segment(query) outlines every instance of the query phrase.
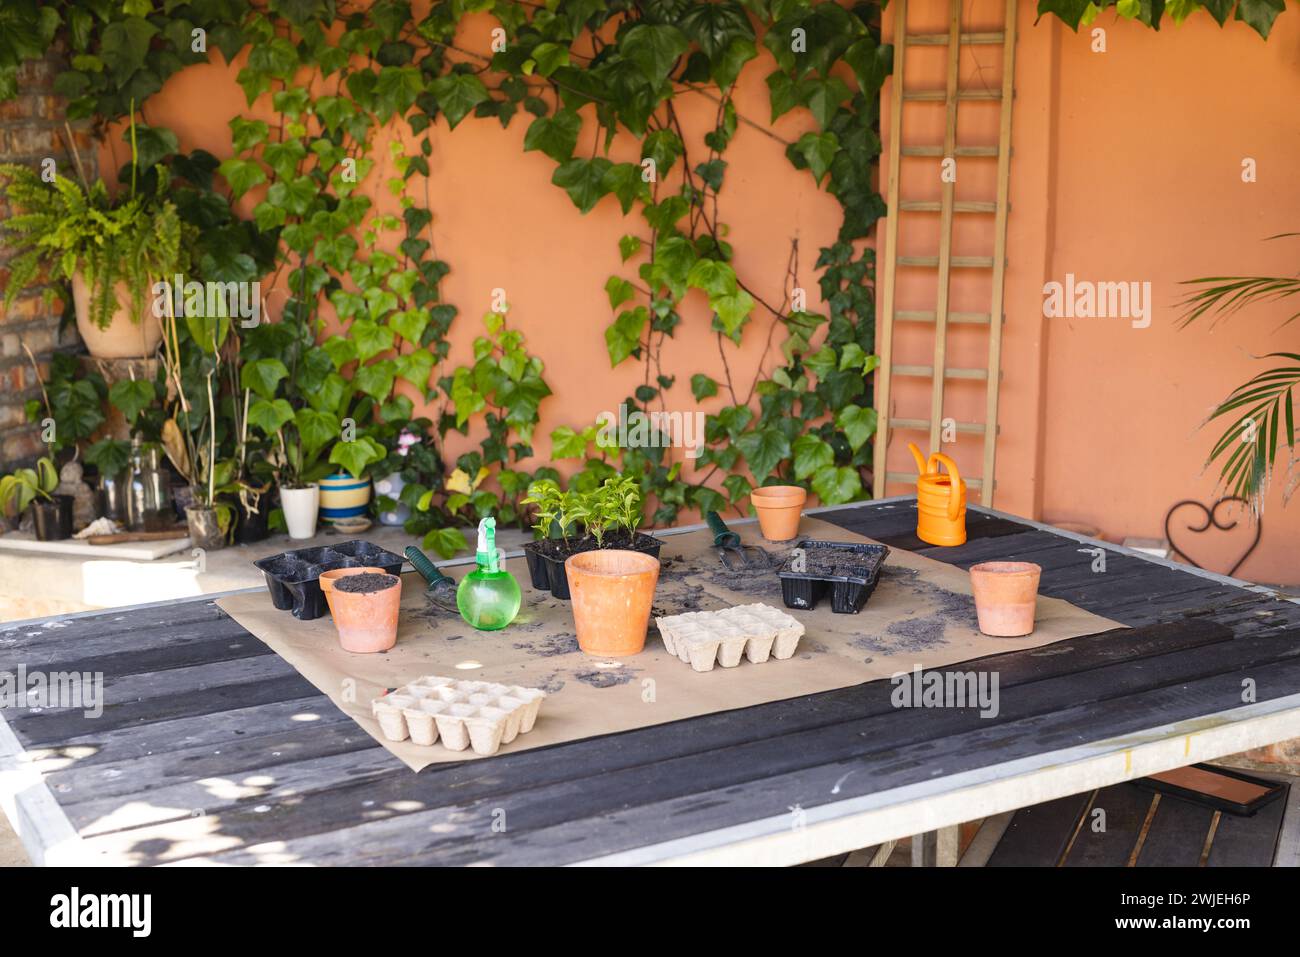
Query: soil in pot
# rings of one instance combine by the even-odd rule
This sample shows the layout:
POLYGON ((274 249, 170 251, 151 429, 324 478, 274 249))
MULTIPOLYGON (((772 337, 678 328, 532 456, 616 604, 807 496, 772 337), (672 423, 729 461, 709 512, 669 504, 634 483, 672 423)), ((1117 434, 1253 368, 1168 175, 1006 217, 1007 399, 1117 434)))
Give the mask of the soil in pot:
POLYGON ((72 496, 57 494, 48 499, 38 499, 30 505, 36 539, 40 541, 54 541, 70 538, 72 534, 74 500, 72 496))
POLYGON ((605 535, 605 549, 620 549, 640 552, 658 558, 663 542, 659 539, 647 534, 639 532, 631 533, 624 529, 618 529, 605 535))
POLYGON ((579 646, 587 654, 606 656, 624 656, 638 654, 644 647, 651 608, 660 570, 660 561, 643 553, 625 550, 601 549, 588 551, 571 556, 566 562, 568 581, 572 594, 575 629, 579 646))
POLYGON ((340 578, 332 583, 329 594, 330 605, 341 646, 347 651, 354 653, 376 653, 390 650, 395 645, 401 595, 400 578, 394 575, 365 571, 361 573, 340 578))

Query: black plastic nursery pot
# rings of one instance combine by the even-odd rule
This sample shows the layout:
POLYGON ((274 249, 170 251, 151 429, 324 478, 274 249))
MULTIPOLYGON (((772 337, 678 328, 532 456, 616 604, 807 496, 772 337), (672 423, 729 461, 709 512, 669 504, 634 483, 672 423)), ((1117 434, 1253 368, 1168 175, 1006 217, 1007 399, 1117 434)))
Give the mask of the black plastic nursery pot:
POLYGON ((239 544, 248 544, 261 541, 268 537, 269 531, 268 525, 271 508, 270 495, 265 495, 258 501, 258 512, 247 511, 241 502, 236 511, 236 523, 234 531, 234 543, 239 544))
POLYGON ((301 620, 312 620, 320 617, 328 609, 319 581, 321 573, 339 568, 374 566, 394 575, 399 575, 405 558, 364 540, 351 540, 339 544, 291 550, 252 562, 263 573, 274 607, 292 612, 293 616, 301 620))
MULTIPOLYGON (((553 538, 526 543, 524 549, 533 587, 550 590, 553 597, 564 600, 571 598, 565 562, 571 555, 596 549, 595 540, 590 536, 565 542, 553 538), (546 543, 555 543, 554 551, 545 548, 546 543)), ((663 542, 655 537, 638 532, 630 539, 606 538, 604 548, 609 549, 626 549, 646 554, 658 559, 663 542)))
POLYGON ((56 494, 47 499, 37 499, 31 503, 33 522, 36 539, 40 541, 53 541, 66 539, 72 537, 73 512, 74 498, 69 495, 56 494))
POLYGON ((856 614, 862 609, 875 588, 889 550, 886 546, 867 543, 852 543, 805 539, 798 541, 789 557, 778 572, 782 585, 783 601, 787 608, 806 610, 814 609, 829 590, 832 612, 842 614, 856 614), (803 562, 801 570, 795 570, 799 561, 803 562))

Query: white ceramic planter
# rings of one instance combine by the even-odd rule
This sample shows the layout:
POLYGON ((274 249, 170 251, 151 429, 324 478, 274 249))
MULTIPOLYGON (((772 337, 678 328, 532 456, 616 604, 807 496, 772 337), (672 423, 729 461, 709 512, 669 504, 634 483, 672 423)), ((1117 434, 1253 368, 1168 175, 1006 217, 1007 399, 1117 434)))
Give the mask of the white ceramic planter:
POLYGON ((281 504, 290 538, 298 540, 311 538, 315 533, 320 503, 320 490, 318 485, 312 484, 307 487, 295 489, 280 488, 281 504))
MULTIPOLYGON (((395 472, 377 479, 374 486, 376 495, 390 497, 397 501, 405 485, 400 472, 395 472)), ((392 510, 381 512, 378 517, 381 523, 388 526, 402 526, 410 516, 410 508, 399 501, 392 510)))

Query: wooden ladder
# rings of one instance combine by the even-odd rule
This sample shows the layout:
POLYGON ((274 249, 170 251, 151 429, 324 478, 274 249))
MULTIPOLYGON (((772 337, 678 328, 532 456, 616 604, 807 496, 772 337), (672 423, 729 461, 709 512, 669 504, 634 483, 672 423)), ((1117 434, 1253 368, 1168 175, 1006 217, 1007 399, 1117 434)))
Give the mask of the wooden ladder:
POLYGON ((874 496, 884 497, 887 482, 915 482, 915 472, 887 472, 887 450, 892 429, 929 433, 928 452, 941 450, 945 381, 953 378, 986 382, 986 409, 984 422, 957 422, 956 432, 983 435, 983 466, 981 476, 965 478, 969 489, 979 491, 981 504, 991 507, 993 500, 1003 317, 1003 304, 1017 0, 1007 0, 1003 32, 961 33, 961 0, 952 0, 948 33, 907 34, 907 0, 895 0, 895 54, 892 90, 886 232, 881 298, 876 328, 880 419, 874 451, 874 496), (988 202, 954 201, 954 182, 944 182, 938 202, 900 199, 900 162, 902 157, 965 158, 996 158, 998 169, 995 201, 988 202), (963 90, 958 85, 961 46, 999 44, 1003 47, 1001 91, 963 90), (1001 100, 998 146, 956 144, 958 102, 975 100, 1001 100), (909 46, 943 46, 948 48, 946 90, 903 90, 904 60, 909 46), (947 106, 943 145, 903 146, 903 110, 905 102, 942 102, 947 106), (952 312, 949 308, 950 277, 954 269, 992 269, 992 299, 989 313, 952 312), (895 310, 895 273, 899 265, 937 269, 935 311, 895 310), (988 368, 961 368, 946 365, 948 324, 974 324, 988 326, 988 368), (957 213, 994 216, 994 246, 991 257, 959 257, 951 255, 953 215, 957 213), (939 247, 937 256, 898 256, 899 217, 911 213, 939 214, 940 220, 939 247), (932 365, 898 365, 893 360, 894 322, 933 323, 935 328, 932 365), (930 413, 928 419, 899 417, 893 415, 891 388, 894 375, 931 378, 930 413))

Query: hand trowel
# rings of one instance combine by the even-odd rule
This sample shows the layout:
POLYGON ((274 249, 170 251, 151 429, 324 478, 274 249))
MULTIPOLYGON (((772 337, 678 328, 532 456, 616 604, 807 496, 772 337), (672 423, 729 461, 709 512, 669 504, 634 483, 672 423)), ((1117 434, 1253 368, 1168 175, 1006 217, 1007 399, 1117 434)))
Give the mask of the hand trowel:
POLYGON ((405 550, 405 555, 415 569, 428 583, 426 597, 440 608, 455 614, 459 614, 456 600, 457 584, 455 580, 440 571, 428 557, 417 546, 408 546, 405 550))

